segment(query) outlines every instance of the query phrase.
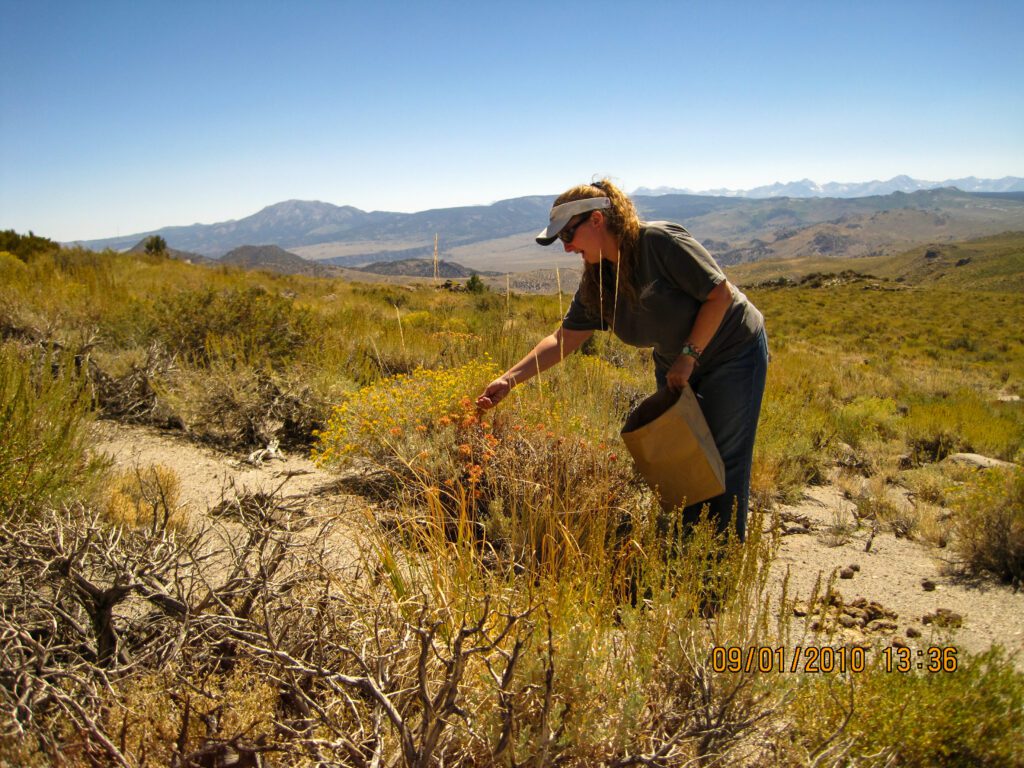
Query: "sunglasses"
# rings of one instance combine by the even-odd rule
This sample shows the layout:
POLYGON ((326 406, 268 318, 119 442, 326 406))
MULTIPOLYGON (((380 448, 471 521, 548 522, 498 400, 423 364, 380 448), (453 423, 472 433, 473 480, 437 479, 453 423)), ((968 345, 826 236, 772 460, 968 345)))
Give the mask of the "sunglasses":
POLYGON ((564 243, 568 244, 572 242, 575 236, 576 230, 590 219, 591 213, 589 212, 574 225, 563 228, 558 234, 558 238, 564 243))

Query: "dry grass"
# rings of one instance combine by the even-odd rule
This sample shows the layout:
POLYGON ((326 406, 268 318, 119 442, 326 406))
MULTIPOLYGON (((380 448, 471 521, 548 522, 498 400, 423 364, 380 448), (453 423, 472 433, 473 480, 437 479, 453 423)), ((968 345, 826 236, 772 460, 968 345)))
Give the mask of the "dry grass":
POLYGON ((111 521, 117 524, 154 529, 161 528, 172 530, 186 531, 189 521, 189 516, 180 499, 180 479, 172 468, 162 465, 153 465, 145 468, 140 467, 118 474, 111 479, 107 507, 111 521))
MULTIPOLYGON (((264 760, 279 765, 681 765, 1019 764, 1021 678, 999 653, 961 658, 961 675, 898 677, 874 667, 856 675, 805 676, 715 669, 711 648, 791 645, 793 606, 769 599, 765 581, 777 542, 753 519, 746 546, 715 540, 708 526, 682 531, 652 503, 619 455, 617 429, 630 404, 653 385, 648 357, 605 337, 516 395, 483 422, 465 400, 561 317, 560 297, 479 296, 194 267, 161 259, 41 248, 0 259, 0 316, 8 327, 37 329, 3 347, 5 449, 18 444, 39 453, 34 464, 0 460, 0 491, 27 515, 12 515, 7 501, 0 522, 1 760, 21 764, 193 765, 264 760), (173 474, 157 467, 112 479, 104 501, 78 484, 86 448, 78 436, 91 408, 74 364, 48 378, 28 350, 40 337, 77 350, 97 393, 102 370, 125 414, 163 412, 199 435, 236 447, 282 438, 317 445, 322 461, 368 465, 390 480, 375 487, 393 525, 370 527, 358 568, 341 570, 329 550, 334 522, 268 496, 241 499, 210 527, 178 525, 173 474), (159 328, 173 314, 186 347, 159 328)), ((951 450, 972 448, 1010 461, 1023 455, 1024 414, 995 396, 1024 388, 1024 336, 1005 321, 1024 310, 1020 296, 944 289, 877 291, 843 285, 750 291, 768 321, 773 357, 754 464, 754 508, 767 511, 844 461, 862 525, 888 525, 961 554, 969 568, 1019 580, 1019 477, 967 472, 935 462, 951 450), (909 508, 892 500, 902 486, 911 491, 909 508)))

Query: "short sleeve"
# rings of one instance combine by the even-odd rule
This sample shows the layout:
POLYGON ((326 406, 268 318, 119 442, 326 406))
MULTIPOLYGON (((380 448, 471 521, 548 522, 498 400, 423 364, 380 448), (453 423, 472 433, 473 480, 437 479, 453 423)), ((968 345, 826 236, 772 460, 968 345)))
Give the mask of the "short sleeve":
POLYGON ((585 307, 581 299, 579 291, 577 291, 562 321, 562 327, 568 330, 576 330, 580 331, 591 330, 605 330, 606 326, 600 319, 592 315, 585 307))

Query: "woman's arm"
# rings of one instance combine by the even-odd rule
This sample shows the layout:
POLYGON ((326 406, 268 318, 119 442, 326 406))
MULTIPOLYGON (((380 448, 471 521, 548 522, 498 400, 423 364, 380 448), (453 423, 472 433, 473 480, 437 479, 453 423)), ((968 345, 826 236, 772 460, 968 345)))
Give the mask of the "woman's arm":
MULTIPOLYGON (((711 341, 721 324, 733 300, 732 286, 727 280, 723 280, 710 292, 698 311, 689 336, 685 341, 701 353, 711 341)), ((681 354, 667 372, 667 382, 670 389, 681 389, 688 381, 696 365, 695 357, 681 354)))
POLYGON ((579 331, 559 327, 555 332, 544 338, 522 359, 500 377, 489 384, 475 402, 479 408, 488 409, 496 405, 510 392, 513 387, 527 380, 534 375, 550 368, 576 350, 594 334, 592 330, 579 331))

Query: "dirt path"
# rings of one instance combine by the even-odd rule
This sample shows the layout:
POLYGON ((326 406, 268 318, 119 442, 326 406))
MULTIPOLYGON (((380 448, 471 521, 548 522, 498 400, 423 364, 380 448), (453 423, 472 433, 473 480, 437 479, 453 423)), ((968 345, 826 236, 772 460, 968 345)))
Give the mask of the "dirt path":
POLYGON ((180 482, 181 501, 191 516, 203 516, 223 501, 230 500, 249 494, 276 494, 281 502, 299 506, 308 517, 327 517, 340 522, 330 538, 339 563, 352 564, 359 559, 361 535, 357 533, 365 526, 367 502, 340 489, 338 476, 320 469, 305 455, 292 452, 281 452, 275 457, 250 463, 246 454, 232 455, 192 442, 181 434, 101 420, 93 425, 94 452, 110 459, 116 472, 161 465, 172 469, 180 482))
MULTIPOLYGON (((873 536, 869 552, 865 549, 871 530, 852 526, 854 505, 833 486, 810 487, 799 504, 781 508, 788 519, 801 518, 810 523, 807 532, 784 536, 771 576, 779 584, 788 570, 790 594, 806 601, 819 577, 825 582, 835 572, 855 566, 851 579, 836 579, 835 586, 847 604, 860 598, 877 603, 895 615, 892 627, 878 629, 870 635, 887 643, 897 638, 912 645, 948 644, 976 653, 997 642, 1018 655, 1017 664, 1024 670, 1024 591, 1016 593, 1004 585, 992 583, 967 584, 944 573, 941 551, 882 531, 873 536), (945 630, 924 622, 924 617, 943 608, 962 618, 961 628, 945 630), (827 531, 838 522, 847 524, 850 532, 840 544, 827 531), (928 591, 923 585, 926 581, 935 586, 928 591)), ((95 450, 109 457, 117 468, 126 469, 161 464, 173 469, 181 481, 182 500, 199 515, 236 494, 278 491, 286 498, 302 502, 309 514, 347 515, 352 522, 340 543, 353 553, 358 552, 357 532, 365 520, 366 501, 338 490, 338 476, 324 471, 303 455, 287 454, 255 466, 246 462, 244 456, 231 456, 196 444, 177 434, 101 421, 94 426, 95 450)), ((859 629, 853 628, 845 636, 857 638, 859 629)))
MULTIPOLYGON (((308 457, 283 451, 280 458, 273 458, 257 463, 248 463, 245 455, 232 456, 192 442, 180 435, 147 427, 130 426, 102 420, 94 425, 94 451, 110 458, 119 470, 156 465, 163 465, 173 469, 181 482, 182 499, 195 512, 203 512, 236 493, 280 491, 285 497, 331 496, 330 488, 337 482, 337 477, 318 468, 308 457)), ((345 497, 339 493, 336 501, 342 503, 345 497)))

